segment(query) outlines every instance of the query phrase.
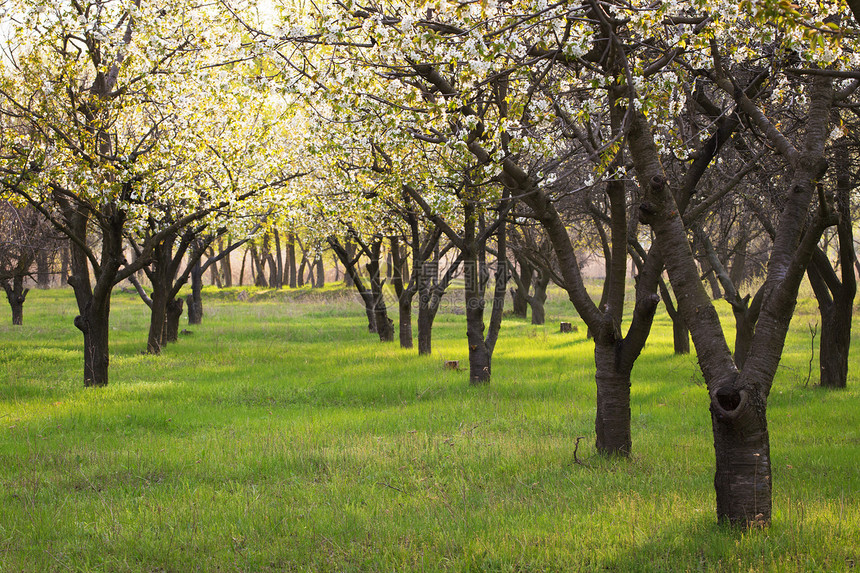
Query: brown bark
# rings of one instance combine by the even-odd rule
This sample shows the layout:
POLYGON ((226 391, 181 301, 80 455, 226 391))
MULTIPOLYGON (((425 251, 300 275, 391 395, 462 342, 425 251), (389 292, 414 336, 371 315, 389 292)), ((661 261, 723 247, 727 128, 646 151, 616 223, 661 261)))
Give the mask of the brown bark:
POLYGON ((275 273, 277 277, 277 281, 276 288, 281 289, 284 285, 285 279, 284 272, 283 255, 281 246, 280 235, 277 228, 273 229, 275 248, 275 273))
MULTIPOLYGON (((209 270, 210 270, 210 284, 215 285, 218 289, 223 288, 222 281, 216 266, 212 266, 209 270)), ((215 257, 214 249, 209 248, 209 256, 215 257)))
POLYGON ((293 233, 289 233, 287 240, 287 253, 289 288, 297 288, 297 264, 296 259, 295 236, 293 233))
POLYGON ((147 272, 153 287, 149 330, 147 342, 147 354, 159 354, 165 344, 164 337, 165 323, 167 319, 167 307, 169 299, 169 293, 173 277, 171 273, 172 253, 175 235, 155 246, 153 258, 152 270, 147 272))
POLYGON ((316 271, 316 275, 315 288, 321 288, 325 286, 325 271, 323 263, 323 259, 321 255, 317 259, 315 265, 316 271))
POLYGON ((178 334, 180 321, 184 305, 183 299, 179 298, 174 298, 167 303, 163 340, 164 343, 175 342, 178 340, 178 334))
POLYGON ((263 288, 268 287, 268 282, 265 275, 264 261, 264 257, 262 257, 255 246, 250 247, 252 267, 252 276, 254 276, 254 285, 263 288))
POLYGON ((659 282, 660 291, 667 313, 672 321, 673 333, 673 341, 674 353, 678 355, 690 354, 689 330, 681 314, 676 308, 672 301, 670 293, 663 278, 659 282))
POLYGON ((400 347, 404 349, 411 349, 413 345, 412 320, 412 299, 416 290, 408 285, 404 285, 404 269, 405 257, 400 248, 399 237, 393 236, 390 240, 390 246, 392 257, 392 270, 391 283, 398 300, 398 330, 400 347))
POLYGON ((613 341, 596 341, 594 354, 596 367, 597 405, 595 424, 597 450, 606 454, 626 456, 630 454, 632 446, 630 419, 630 374, 618 368, 618 354, 621 350, 613 341))
POLYGON ((527 298, 529 285, 531 285, 534 272, 532 265, 523 257, 515 257, 518 268, 511 270, 511 274, 515 281, 515 287, 511 289, 512 305, 512 315, 521 318, 527 318, 529 305, 527 298))
POLYGON ((36 274, 36 281, 39 288, 44 289, 50 288, 53 257, 53 250, 49 250, 44 248, 40 248, 36 252, 35 260, 37 269, 36 274))
POLYGON ((17 275, 10 280, 2 281, 2 285, 6 293, 7 299, 10 305, 12 318, 12 325, 17 326, 23 325, 23 305, 26 299, 29 289, 23 287, 23 276, 17 275))
MULTIPOLYGON (((230 256, 226 256, 221 259, 221 273, 223 277, 223 285, 228 288, 233 286, 232 279, 233 281, 233 274, 230 256)), ((223 241, 219 238, 218 245, 219 251, 224 251, 223 241)), ((191 312, 191 310, 189 306, 189 316, 191 312)))
POLYGON ((537 273, 533 280, 534 294, 528 297, 527 300, 531 308, 531 324, 536 325, 541 325, 545 324, 545 303, 547 299, 547 291, 550 280, 549 273, 545 271, 537 273))
POLYGON ((392 342, 394 338, 393 321, 388 317, 387 308, 384 298, 383 288, 385 280, 381 275, 380 261, 382 237, 376 237, 366 250, 369 260, 366 267, 369 277, 370 289, 373 302, 373 315, 377 333, 381 342, 392 342))
POLYGON ((851 339, 851 328, 857 287, 853 264, 856 260, 853 238, 853 224, 850 205, 850 195, 852 187, 847 141, 841 140, 837 143, 836 160, 837 164, 836 197, 836 206, 839 216, 837 227, 837 237, 839 244, 839 261, 840 277, 824 252, 818 247, 813 254, 812 262, 808 270, 808 276, 819 305, 821 321, 821 336, 819 349, 820 385, 829 388, 845 388, 847 384, 849 355, 851 339))
MULTIPOLYGON (((191 280, 191 292, 186 298, 186 302, 188 310, 188 321, 189 325, 194 325, 201 324, 203 316, 202 293, 202 288, 203 284, 202 277, 203 273, 199 261, 191 270, 190 276, 191 280)), ((229 254, 228 256, 224 258, 229 258, 229 254)))

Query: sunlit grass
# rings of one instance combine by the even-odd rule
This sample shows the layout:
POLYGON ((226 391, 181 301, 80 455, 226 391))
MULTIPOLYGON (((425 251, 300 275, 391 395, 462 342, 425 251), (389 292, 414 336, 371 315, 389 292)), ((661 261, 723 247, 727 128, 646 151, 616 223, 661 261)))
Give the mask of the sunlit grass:
MULTIPOLYGON (((633 375, 632 408, 634 451, 631 460, 602 459, 594 453, 593 347, 563 294, 551 292, 546 327, 506 319, 493 362, 493 381, 488 387, 470 388, 466 373, 443 370, 442 359, 467 361, 464 317, 447 313, 438 317, 431 358, 380 343, 367 330, 361 305, 336 285, 321 293, 307 288, 284 293, 243 288, 206 291, 204 322, 158 357, 145 356, 146 310, 133 294, 116 294, 112 311, 111 382, 107 389, 82 388, 81 337, 72 325, 74 306, 70 291, 33 291, 27 301, 24 328, 8 326, 8 308, 0 316, 0 571, 393 571, 397 570, 506 571, 848 571, 860 557, 860 411, 855 373, 846 392, 823 391, 806 382, 815 305, 801 304, 769 406, 775 489, 773 526, 766 530, 737 531, 714 524, 713 454, 707 396, 693 356, 672 356, 671 325, 662 311, 633 375), (559 319, 575 322, 579 332, 559 334, 559 319), (242 290, 252 302, 235 302, 242 290)), ((721 305, 724 326, 732 327, 730 312, 721 305)))

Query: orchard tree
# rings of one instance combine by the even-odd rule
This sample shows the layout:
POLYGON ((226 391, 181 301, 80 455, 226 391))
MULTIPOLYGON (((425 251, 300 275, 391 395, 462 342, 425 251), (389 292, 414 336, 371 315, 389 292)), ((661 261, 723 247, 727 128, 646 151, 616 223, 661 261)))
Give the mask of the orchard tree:
POLYGON ((27 279, 33 279, 36 271, 35 263, 43 252, 51 256, 59 250, 61 243, 58 234, 41 214, 28 206, 18 207, 6 199, 0 203, 0 281, 10 305, 13 325, 23 325, 23 305, 30 289, 24 286, 27 279))
POLYGON ((767 62, 768 85, 774 89, 757 101, 745 92, 740 75, 767 46, 801 60, 836 67, 850 64, 848 54, 835 41, 839 5, 806 5, 785 11, 785 7, 744 3, 697 16, 704 28, 694 29, 695 13, 680 28, 665 25, 665 14, 658 10, 628 11, 622 6, 598 6, 607 37, 631 72, 641 69, 634 46, 651 37, 650 45, 673 52, 673 69, 680 74, 707 66, 704 78, 724 93, 725 100, 781 155, 788 172, 768 265, 761 308, 745 364, 739 369, 730 352, 716 311, 704 289, 686 231, 689 215, 678 203, 678 180, 667 176, 658 135, 660 115, 658 103, 665 92, 632 80, 625 88, 634 110, 627 143, 645 199, 640 208, 642 219, 654 229, 656 245, 665 253, 666 268, 681 311, 689 327, 709 393, 716 460, 715 483, 718 519, 741 524, 767 524, 771 518, 771 465, 767 419, 767 400, 779 362, 801 280, 823 230, 836 219, 824 193, 817 193, 818 184, 827 168, 827 147, 835 92, 831 76, 814 72, 795 84, 797 92, 787 93, 783 88, 786 58, 773 58, 767 62), (805 106, 803 129, 790 135, 768 116, 768 112, 799 91, 795 104, 805 106))
MULTIPOLYGON (((242 89, 226 69, 211 67, 229 58, 217 46, 229 46, 230 21, 218 20, 217 10, 181 2, 163 6, 95 1, 52 4, 31 0, 7 3, 12 17, 12 62, 5 67, 0 85, 0 109, 20 127, 4 134, 3 147, 10 156, 2 188, 27 200, 71 240, 71 275, 68 280, 74 290, 79 312, 74 322, 84 335, 84 385, 101 386, 108 384, 110 296, 113 286, 149 263, 156 246, 170 234, 211 213, 213 201, 198 205, 200 196, 193 184, 164 186, 189 156, 204 153, 201 148, 184 146, 199 117, 193 112, 212 109, 203 103, 225 90, 242 89), (187 203, 187 213, 148 237, 135 261, 127 261, 124 246, 125 230, 146 219, 156 198, 168 192, 175 194, 174 201, 187 203)), ((216 204, 230 204, 231 197, 215 199, 216 204)))
POLYGON ((852 189, 856 186, 855 166, 851 164, 849 151, 856 150, 847 137, 842 137, 834 143, 835 150, 833 159, 835 176, 834 210, 839 218, 835 231, 837 265, 832 264, 826 250, 819 247, 814 250, 807 274, 817 300, 821 317, 821 336, 819 346, 819 381, 821 386, 831 388, 845 388, 847 384, 852 321, 857 287, 854 264, 856 257, 853 240, 853 219, 850 206, 852 189))

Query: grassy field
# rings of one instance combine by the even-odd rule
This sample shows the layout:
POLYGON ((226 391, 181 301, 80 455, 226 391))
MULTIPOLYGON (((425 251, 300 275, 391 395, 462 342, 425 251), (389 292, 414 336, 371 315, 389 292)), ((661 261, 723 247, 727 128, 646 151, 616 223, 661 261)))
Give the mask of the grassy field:
POLYGON ((810 350, 809 324, 817 320, 814 301, 802 301, 769 406, 774 483, 774 524, 766 530, 735 530, 715 524, 712 441, 707 395, 692 356, 673 356, 669 320, 662 313, 632 377, 633 457, 629 460, 602 459, 594 453, 593 348, 573 310, 558 292, 552 293, 545 328, 508 318, 494 356, 492 384, 470 388, 467 371, 445 371, 441 360, 466 360, 465 318, 450 312, 438 317, 432 358, 380 343, 367 333, 360 304, 334 287, 325 292, 253 293, 251 302, 235 302, 236 291, 206 291, 204 323, 157 357, 143 355, 148 317, 137 295, 117 293, 113 301, 111 386, 95 390, 82 388, 82 338, 72 325, 75 304, 70 290, 33 291, 25 305, 24 327, 11 327, 8 305, 0 315, 0 571, 700 571, 848 571, 860 566, 860 383, 856 350, 848 391, 823 391, 806 382, 810 350), (559 319, 580 325, 577 334, 558 334, 559 319))

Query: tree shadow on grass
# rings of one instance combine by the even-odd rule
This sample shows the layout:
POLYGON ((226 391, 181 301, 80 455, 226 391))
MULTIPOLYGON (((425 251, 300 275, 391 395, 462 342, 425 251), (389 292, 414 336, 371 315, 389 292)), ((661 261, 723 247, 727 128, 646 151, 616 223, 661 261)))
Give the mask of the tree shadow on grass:
POLYGON ((801 526, 791 522, 777 523, 765 528, 750 528, 718 523, 715 516, 703 513, 694 517, 679 515, 677 520, 662 527, 646 524, 631 526, 631 539, 628 548, 617 552, 602 565, 601 570, 625 572, 639 571, 658 572, 693 571, 805 571, 810 570, 835 571, 852 569, 856 556, 835 545, 825 548, 832 536, 831 528, 821 523, 808 523, 801 526))

